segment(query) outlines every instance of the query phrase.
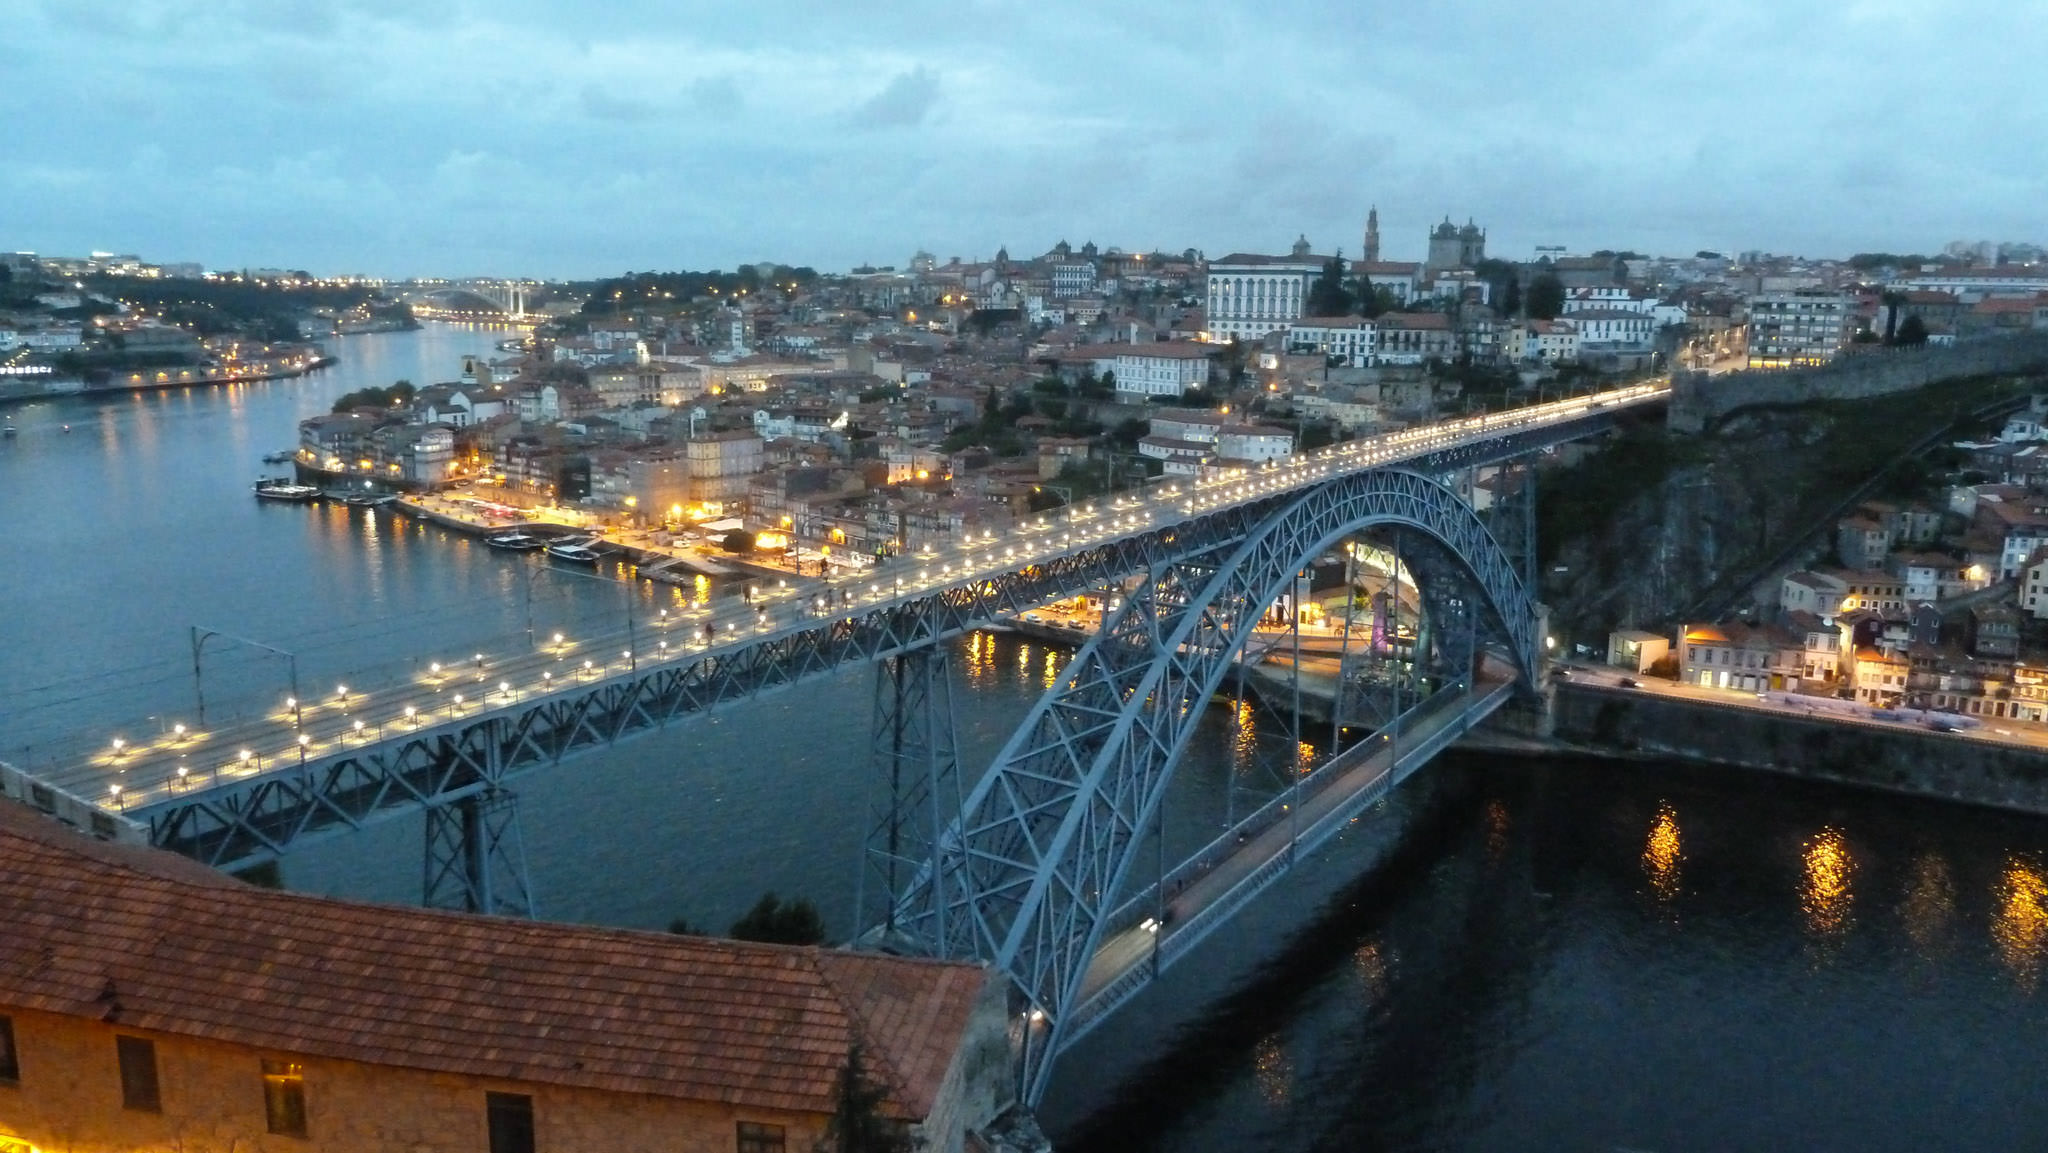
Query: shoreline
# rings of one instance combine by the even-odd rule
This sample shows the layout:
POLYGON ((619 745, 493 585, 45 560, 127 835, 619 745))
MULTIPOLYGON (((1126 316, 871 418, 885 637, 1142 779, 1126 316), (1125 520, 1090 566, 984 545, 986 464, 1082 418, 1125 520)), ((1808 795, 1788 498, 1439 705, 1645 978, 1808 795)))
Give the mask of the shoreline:
POLYGON ((340 358, 331 354, 323 354, 302 367, 252 374, 212 375, 187 379, 101 385, 93 386, 76 377, 45 378, 53 384, 60 380, 80 383, 78 388, 46 388, 39 392, 27 393, 0 391, 0 406, 73 398, 99 398, 117 394, 154 392, 193 387, 216 387, 225 385, 296 379, 338 363, 340 358))

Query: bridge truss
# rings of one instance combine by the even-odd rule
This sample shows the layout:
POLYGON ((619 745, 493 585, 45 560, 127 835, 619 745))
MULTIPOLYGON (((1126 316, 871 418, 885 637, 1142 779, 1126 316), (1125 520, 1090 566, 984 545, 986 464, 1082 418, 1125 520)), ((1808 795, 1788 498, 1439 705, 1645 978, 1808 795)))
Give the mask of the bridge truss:
MULTIPOLYGON (((1241 538, 1156 556, 1142 569, 1146 580, 1083 648, 969 794, 957 822, 941 836, 935 856, 898 898, 894 926, 935 955, 984 959, 1006 972, 1025 1001, 1020 1091, 1027 1103, 1041 1095, 1052 1059, 1068 1040, 1083 981, 1176 765, 1204 706, 1218 690, 1259 620, 1306 566, 1347 533, 1378 526, 1396 527, 1428 563, 1421 591, 1439 620, 1470 621, 1468 631, 1506 655, 1525 684, 1533 684, 1538 655, 1538 616, 1515 566, 1474 512, 1448 488, 1413 471, 1377 470, 1352 474, 1275 502, 1241 538)), ((1466 648, 1460 689, 1469 685, 1473 654, 1466 648)))

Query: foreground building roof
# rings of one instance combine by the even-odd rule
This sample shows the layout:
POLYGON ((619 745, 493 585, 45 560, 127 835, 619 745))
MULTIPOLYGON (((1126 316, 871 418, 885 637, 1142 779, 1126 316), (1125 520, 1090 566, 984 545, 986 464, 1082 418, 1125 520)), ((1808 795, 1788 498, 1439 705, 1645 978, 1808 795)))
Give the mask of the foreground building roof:
POLYGON ((851 1046, 861 1044, 870 1074, 889 1090, 883 1111, 908 1120, 928 1115, 987 977, 974 965, 498 918, 338 900, 249 887, 164 852, 99 843, 12 803, 0 801, 0 925, 0 1005, 78 1017, 134 1029, 364 1063, 790 1111, 829 1112, 851 1046))

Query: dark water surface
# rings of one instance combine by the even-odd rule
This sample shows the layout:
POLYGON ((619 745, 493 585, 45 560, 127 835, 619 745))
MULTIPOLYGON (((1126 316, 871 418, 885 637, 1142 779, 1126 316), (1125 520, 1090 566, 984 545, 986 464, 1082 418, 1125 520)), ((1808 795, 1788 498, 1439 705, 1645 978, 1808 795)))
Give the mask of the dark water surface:
MULTIPOLYGON (((1066 1150, 1633 1149, 2008 1149, 2048 1147, 2041 970, 2048 934, 2048 821, 1683 767, 1462 758, 1377 810, 1063 1060, 1045 1114, 1066 1150)), ((375 511, 259 505, 247 493, 262 454, 292 444, 295 423, 363 385, 444 379, 501 334, 440 327, 334 341, 343 363, 307 380, 43 403, 12 410, 21 434, 0 449, 0 757, 32 765, 73 739, 91 743, 185 717, 193 707, 189 629, 204 626, 297 654, 302 683, 396 676, 420 662, 522 643, 529 612, 538 629, 616 628, 627 601, 615 584, 533 577, 534 563, 375 511)), ((528 858, 544 916, 652 928, 678 917, 722 927, 768 889, 815 899, 837 930, 848 927, 866 805, 870 676, 859 668, 518 779, 528 858)), ((1012 637, 974 636, 951 648, 965 763, 985 766, 1066 656, 1012 637)), ((421 821, 407 816, 293 853, 286 882, 310 890, 407 903, 419 898, 421 821)), ((1212 708, 1174 782, 1165 829, 1171 850, 1208 840, 1224 812, 1226 780, 1248 781, 1254 720, 1212 708)), ((204 656, 210 709, 255 709, 283 694, 283 660, 256 646, 216 639, 204 656)), ((629 598, 642 615, 676 593, 642 584, 629 598)))

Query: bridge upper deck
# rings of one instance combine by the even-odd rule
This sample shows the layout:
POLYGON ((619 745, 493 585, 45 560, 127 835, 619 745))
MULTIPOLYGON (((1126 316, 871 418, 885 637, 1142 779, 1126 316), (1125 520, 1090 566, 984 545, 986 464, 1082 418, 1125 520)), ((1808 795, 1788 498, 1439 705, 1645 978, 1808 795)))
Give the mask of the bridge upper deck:
POLYGON ((381 742, 527 709, 540 701, 649 675, 650 670, 685 660, 743 656, 754 647, 847 623, 854 614, 874 614, 972 590, 1142 537, 1171 539, 1176 526, 1214 524, 1221 515, 1265 505, 1344 474, 1453 460, 1460 451, 1567 430, 1621 409, 1659 402, 1669 394, 1661 381, 1507 411, 1462 418, 1337 444, 1281 461, 1198 480, 1175 481, 1034 517, 1004 535, 985 533, 947 549, 894 558, 872 570, 799 581, 753 601, 736 597, 596 635, 522 651, 452 658, 392 688, 279 702, 257 719, 209 729, 183 724, 145 740, 91 739, 78 743, 83 751, 36 776, 108 811, 140 817, 207 792, 353 755, 381 742))

